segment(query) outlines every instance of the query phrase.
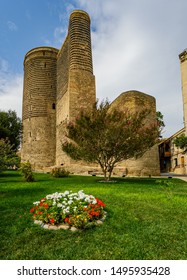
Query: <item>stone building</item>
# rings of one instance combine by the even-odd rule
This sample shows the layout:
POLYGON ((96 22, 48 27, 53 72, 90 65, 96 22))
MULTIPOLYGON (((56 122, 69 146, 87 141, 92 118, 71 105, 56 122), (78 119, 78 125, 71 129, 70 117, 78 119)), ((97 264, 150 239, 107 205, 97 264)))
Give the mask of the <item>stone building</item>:
POLYGON ((184 127, 175 133, 175 134, 168 138, 160 142, 159 146, 160 162, 161 172, 171 172, 177 174, 187 174, 187 156, 185 152, 179 148, 174 144, 174 140, 178 137, 184 134, 186 137, 187 135, 187 49, 186 49, 179 55, 181 74, 182 93, 183 101, 183 111, 184 127))
MULTIPOLYGON (((81 173, 99 170, 97 166, 91 165, 87 166, 86 162, 76 162, 72 160, 63 153, 61 146, 62 142, 65 138, 65 128, 68 121, 73 121, 83 109, 91 109, 96 100, 95 77, 93 73, 92 56, 90 29, 90 20, 89 15, 85 12, 80 10, 76 10, 70 14, 68 33, 66 38, 60 50, 50 47, 38 47, 31 50, 25 55, 24 66, 23 116, 22 161, 30 161, 34 170, 41 171, 46 171, 55 166, 63 166, 75 173, 81 173)), ((159 175, 159 160, 157 147, 154 147, 137 161, 133 160, 126 161, 120 164, 114 171, 117 174, 123 174, 128 172, 129 175, 159 175)), ((150 119, 155 119, 156 115, 156 103, 154 97, 148 95, 137 91, 129 91, 120 95, 110 106, 125 109, 127 107, 134 111, 141 110, 147 107, 151 109, 150 119)))

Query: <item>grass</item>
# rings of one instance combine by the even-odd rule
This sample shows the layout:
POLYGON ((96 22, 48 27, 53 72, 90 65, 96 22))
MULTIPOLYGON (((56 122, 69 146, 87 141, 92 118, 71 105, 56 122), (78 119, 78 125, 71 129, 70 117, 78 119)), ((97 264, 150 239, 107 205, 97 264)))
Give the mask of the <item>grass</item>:
POLYGON ((117 178, 117 182, 113 183, 99 183, 100 178, 96 177, 71 176, 67 178, 57 179, 52 178, 49 174, 36 174, 36 182, 30 183, 24 182, 19 173, 14 171, 8 171, 0 175, 0 207, 1 219, 0 230, 1 234, 0 243, 0 259, 9 260, 99 260, 122 260, 126 259, 135 260, 176 260, 187 260, 187 183, 177 179, 164 179, 171 180, 172 184, 169 189, 158 184, 154 178, 117 178), (106 202, 108 215, 104 224, 95 228, 78 232, 73 232, 61 230, 55 231, 46 230, 37 225, 33 224, 29 211, 33 202, 50 193, 68 190, 77 191, 82 189, 86 194, 92 194, 106 202))

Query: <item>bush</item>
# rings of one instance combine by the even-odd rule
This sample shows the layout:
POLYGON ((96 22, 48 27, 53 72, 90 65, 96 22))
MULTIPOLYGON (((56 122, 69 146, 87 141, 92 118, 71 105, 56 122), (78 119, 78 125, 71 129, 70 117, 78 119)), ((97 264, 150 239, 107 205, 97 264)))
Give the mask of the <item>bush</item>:
POLYGON ((25 178, 27 182, 33 182, 34 180, 34 176, 33 174, 31 165, 29 161, 22 163, 21 164, 20 170, 22 174, 25 178))
POLYGON ((61 167, 56 167, 52 169, 51 174, 52 176, 57 178, 68 177, 70 173, 70 172, 61 167))

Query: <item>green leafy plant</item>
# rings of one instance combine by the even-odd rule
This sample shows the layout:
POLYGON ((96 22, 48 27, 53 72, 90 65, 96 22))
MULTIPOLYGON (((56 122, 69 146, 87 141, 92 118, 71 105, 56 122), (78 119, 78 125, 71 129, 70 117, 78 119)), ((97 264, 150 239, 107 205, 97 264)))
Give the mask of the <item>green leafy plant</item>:
POLYGON ((184 150, 185 153, 187 150, 187 136, 186 136, 183 134, 175 138, 173 142, 176 146, 177 147, 184 150))
POLYGON ((56 167, 52 169, 51 174, 53 177, 59 178, 68 177, 70 173, 69 171, 62 167, 56 167))
POLYGON ((92 224, 93 226, 96 221, 104 218, 106 213, 104 210, 105 204, 100 200, 92 195, 86 195, 82 190, 74 194, 70 191, 65 191, 64 193, 60 193, 56 192, 57 193, 50 194, 40 200, 33 203, 35 205, 30 210, 33 219, 41 221, 45 224, 49 224, 53 225, 64 224, 75 227, 79 229, 83 229, 92 224))
POLYGON ((0 109, 0 138, 3 139, 8 139, 12 147, 11 149, 16 152, 19 149, 21 140, 22 130, 22 124, 21 120, 17 115, 15 111, 9 110, 8 112, 2 111, 0 109))
POLYGON ((27 182, 33 182, 34 180, 34 176, 32 171, 32 167, 29 161, 21 163, 21 165, 20 170, 22 174, 27 182))
POLYGON ((0 139, 0 171, 11 168, 14 166, 18 167, 20 163, 20 159, 17 155, 15 151, 14 152, 13 147, 10 142, 8 138, 6 139, 0 139))

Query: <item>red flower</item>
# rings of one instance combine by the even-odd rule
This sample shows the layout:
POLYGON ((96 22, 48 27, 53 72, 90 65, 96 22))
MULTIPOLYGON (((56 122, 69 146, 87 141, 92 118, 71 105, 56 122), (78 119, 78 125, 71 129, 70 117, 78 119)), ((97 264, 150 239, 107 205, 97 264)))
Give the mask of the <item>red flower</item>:
POLYGON ((44 208, 48 208, 50 206, 46 203, 43 204, 44 208))
POLYGON ((97 204, 103 207, 107 206, 102 202, 102 201, 97 198, 96 197, 97 204))
POLYGON ((40 215, 44 212, 41 211, 39 211, 38 214, 40 215))
POLYGON ((34 207, 30 209, 30 213, 33 213, 35 209, 34 207))
POLYGON ((43 198, 39 200, 41 201, 39 202, 44 202, 45 200, 45 198, 43 198))
POLYGON ((52 223, 56 222, 55 221, 54 218, 51 218, 50 221, 52 223))
POLYGON ((67 216, 64 220, 65 223, 71 224, 71 223, 68 217, 67 216))

